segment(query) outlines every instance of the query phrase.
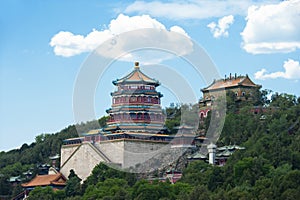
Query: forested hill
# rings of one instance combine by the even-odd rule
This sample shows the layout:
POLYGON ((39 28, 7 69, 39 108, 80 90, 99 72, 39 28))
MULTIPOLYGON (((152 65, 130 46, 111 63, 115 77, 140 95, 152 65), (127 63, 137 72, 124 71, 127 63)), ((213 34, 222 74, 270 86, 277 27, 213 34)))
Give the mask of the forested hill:
MULTIPOLYGON (((239 144, 247 149, 235 152, 229 159, 224 167, 212 166, 201 161, 191 162, 183 172, 183 178, 175 184, 137 180, 135 175, 115 171, 101 164, 94 169, 93 173, 84 184, 80 186, 80 181, 74 173, 70 178, 64 191, 55 192, 47 188, 43 189, 39 188, 32 192, 30 199, 150 199, 227 199, 299 199, 300 193, 300 100, 293 95, 281 94, 274 94, 270 102, 266 97, 268 92, 264 91, 261 94, 259 105, 264 107, 264 113, 253 114, 253 108, 259 104, 247 103, 237 105, 233 98, 229 95, 227 101, 227 113, 224 127, 217 145, 239 144)), ((19 175, 31 168, 35 169, 35 164, 49 162, 49 156, 58 154, 63 139, 78 136, 74 125, 69 127, 55 134, 37 136, 36 141, 30 145, 24 144, 20 149, 0 153, 0 195, 14 195, 20 191, 20 186, 13 187, 6 181, 10 177, 19 175)), ((168 118, 166 125, 171 129, 178 124, 180 117, 180 107, 166 109, 167 114, 173 117, 168 118)), ((199 127, 206 130, 209 119, 199 127)), ((185 106, 185 109, 197 110, 197 106, 185 106)), ((82 125, 82 129, 89 129, 88 125, 82 125)))
MULTIPOLYGON (((20 179, 24 182, 28 181, 23 173, 27 171, 33 171, 32 177, 38 172, 38 165, 47 164, 51 164, 49 157, 60 153, 61 146, 64 139, 75 137, 78 137, 78 132, 86 132, 89 130, 97 128, 104 125, 106 123, 107 117, 102 117, 101 119, 80 124, 76 125, 71 125, 57 133, 53 134, 41 134, 35 137, 35 141, 29 145, 25 143, 18 149, 11 150, 7 152, 0 152, 0 200, 2 196, 13 195, 17 194, 22 189, 19 185, 16 188, 11 186, 11 185, 7 180, 11 177, 15 177, 20 176, 20 179)), ((59 166, 59 163, 56 164, 59 166)))

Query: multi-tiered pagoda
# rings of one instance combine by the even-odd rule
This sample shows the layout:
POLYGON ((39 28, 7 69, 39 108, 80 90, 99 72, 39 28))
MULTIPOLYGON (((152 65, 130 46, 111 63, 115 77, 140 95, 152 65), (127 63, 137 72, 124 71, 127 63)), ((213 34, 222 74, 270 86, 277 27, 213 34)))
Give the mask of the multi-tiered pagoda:
POLYGON ((155 89, 161 84, 158 81, 147 76, 140 70, 139 63, 135 62, 134 70, 123 78, 113 81, 113 83, 116 87, 116 91, 111 93, 112 99, 112 107, 106 111, 109 115, 109 119, 107 123, 107 127, 103 130, 109 138, 109 133, 129 134, 133 137, 148 136, 160 134, 164 133, 165 130, 163 126, 165 118, 162 112, 160 101, 162 94, 155 89))
MULTIPOLYGON (((81 137, 64 140, 64 144, 61 150, 61 172, 67 177, 71 168, 83 181, 89 176, 93 168, 100 162, 111 163, 122 168, 135 169, 138 171, 150 171, 162 166, 169 164, 173 160, 178 158, 177 153, 182 152, 173 147, 193 147, 193 135, 182 134, 177 137, 174 135, 167 135, 164 126, 165 118, 162 111, 160 98, 163 97, 161 93, 156 91, 156 87, 160 85, 158 81, 149 77, 140 71, 139 62, 136 62, 133 71, 124 77, 112 82, 116 87, 115 91, 111 93, 112 99, 112 107, 106 111, 110 115, 106 127, 100 129, 92 130, 86 133, 82 133, 81 137)), ((189 129, 179 128, 179 133, 182 130, 191 130, 189 129)))

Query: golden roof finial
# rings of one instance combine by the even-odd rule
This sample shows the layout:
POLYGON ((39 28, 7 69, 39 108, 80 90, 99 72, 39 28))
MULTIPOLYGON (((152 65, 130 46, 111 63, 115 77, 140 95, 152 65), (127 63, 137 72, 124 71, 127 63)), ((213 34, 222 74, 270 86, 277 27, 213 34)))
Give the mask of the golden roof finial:
POLYGON ((138 69, 139 69, 139 62, 135 62, 135 67, 133 68, 138 69))

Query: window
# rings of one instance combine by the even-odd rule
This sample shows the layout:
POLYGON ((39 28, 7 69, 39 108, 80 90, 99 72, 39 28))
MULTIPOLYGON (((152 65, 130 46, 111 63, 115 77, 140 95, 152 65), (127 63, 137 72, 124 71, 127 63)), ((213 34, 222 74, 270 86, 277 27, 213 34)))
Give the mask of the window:
POLYGON ((130 102, 136 102, 137 98, 135 97, 131 97, 130 100, 130 102))
POLYGON ((140 113, 137 114, 137 119, 141 119, 142 118, 142 114, 140 113))
POLYGON ((203 119, 204 117, 204 113, 202 111, 200 114, 200 119, 203 119))

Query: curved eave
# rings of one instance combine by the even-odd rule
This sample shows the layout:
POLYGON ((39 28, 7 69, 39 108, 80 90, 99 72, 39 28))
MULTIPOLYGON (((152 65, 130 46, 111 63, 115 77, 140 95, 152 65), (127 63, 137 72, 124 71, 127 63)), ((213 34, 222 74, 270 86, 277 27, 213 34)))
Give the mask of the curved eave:
POLYGON ((128 80, 119 79, 112 81, 113 84, 117 86, 119 85, 132 84, 137 84, 152 85, 156 86, 156 87, 160 85, 160 82, 155 80, 151 81, 139 80, 128 80))
POLYGON ((146 90, 140 90, 142 91, 136 90, 122 90, 124 91, 119 91, 111 92, 110 95, 113 96, 121 95, 126 94, 124 95, 129 94, 130 96, 135 95, 141 95, 156 96, 156 95, 161 98, 162 97, 164 96, 160 93, 161 92, 146 90))
POLYGON ((141 72, 139 67, 137 65, 132 72, 120 79, 117 79, 112 82, 114 85, 125 84, 140 84, 153 85, 157 86, 161 84, 157 81, 158 80, 153 79, 146 75, 142 72, 141 72))
POLYGON ((222 90, 229 88, 240 87, 257 88, 259 89, 263 86, 254 83, 248 76, 248 75, 240 77, 239 77, 232 79, 225 79, 215 80, 208 86, 200 90, 202 91, 202 92, 222 90), (216 83, 216 87, 215 85, 216 83))
POLYGON ((210 89, 210 88, 201 89, 202 92, 206 92, 221 91, 225 91, 226 89, 237 88, 241 87, 246 88, 255 88, 260 89, 261 87, 261 85, 249 85, 237 84, 239 85, 235 85, 224 87, 214 88, 210 89))

